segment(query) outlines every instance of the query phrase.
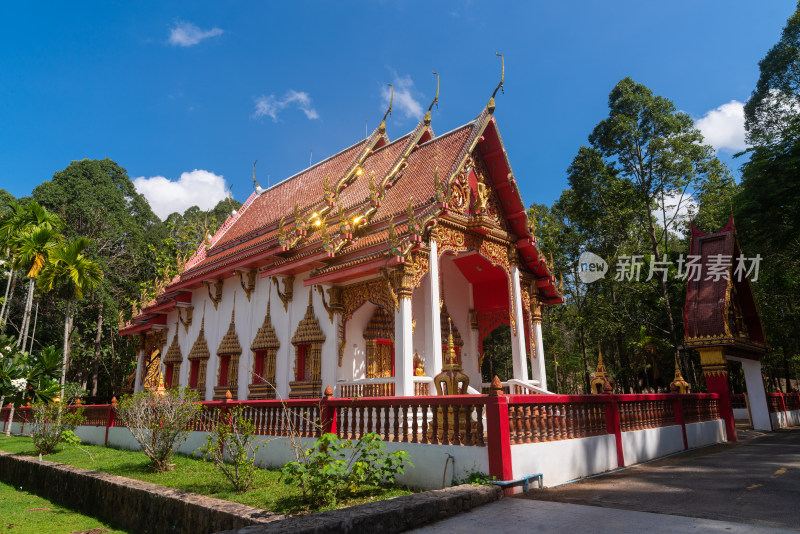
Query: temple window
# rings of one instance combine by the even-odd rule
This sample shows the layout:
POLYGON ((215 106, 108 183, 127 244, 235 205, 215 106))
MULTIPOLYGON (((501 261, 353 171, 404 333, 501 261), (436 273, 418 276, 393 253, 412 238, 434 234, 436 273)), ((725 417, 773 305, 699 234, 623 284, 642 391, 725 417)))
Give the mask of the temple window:
POLYGON ((313 288, 309 288, 309 302, 305 315, 298 325, 297 329, 291 341, 295 348, 294 376, 295 380, 290 383, 290 398, 316 398, 321 396, 322 392, 321 367, 321 360, 322 346, 325 340, 325 336, 320 327, 318 319, 315 317, 312 302, 313 288))
POLYGON ((253 361, 252 380, 249 386, 248 399, 272 399, 276 397, 276 364, 277 354, 280 344, 271 320, 270 302, 268 298, 267 311, 262 325, 258 330, 250 348, 253 354, 253 361))
POLYGON ((175 332, 172 343, 168 349, 164 359, 165 365, 165 372, 164 377, 165 385, 168 389, 177 386, 179 383, 179 379, 180 367, 183 359, 178 339, 178 324, 176 323, 175 328, 175 332))
POLYGON ((206 388, 206 375, 207 365, 210 355, 204 333, 204 316, 201 322, 201 327, 197 337, 187 357, 190 363, 189 376, 189 388, 196 391, 201 401, 205 400, 206 388))
POLYGON ((235 294, 230 324, 227 331, 223 337, 217 350, 217 354, 219 359, 219 365, 217 379, 217 385, 214 389, 214 393, 213 400, 224 400, 229 390, 233 399, 238 399, 238 370, 239 358, 242 352, 235 326, 235 294))

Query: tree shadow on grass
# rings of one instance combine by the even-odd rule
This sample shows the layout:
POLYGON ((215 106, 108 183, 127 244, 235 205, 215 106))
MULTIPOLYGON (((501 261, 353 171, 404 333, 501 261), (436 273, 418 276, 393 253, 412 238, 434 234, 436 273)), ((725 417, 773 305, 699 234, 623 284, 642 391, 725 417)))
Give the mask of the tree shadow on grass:
POLYGON ((360 488, 358 491, 348 494, 347 498, 339 498, 336 503, 321 505, 315 505, 308 499, 304 499, 299 488, 296 488, 297 494, 279 498, 275 501, 274 505, 270 507, 273 512, 284 514, 297 515, 302 515, 358 505, 382 499, 383 495, 396 487, 371 487, 360 488))

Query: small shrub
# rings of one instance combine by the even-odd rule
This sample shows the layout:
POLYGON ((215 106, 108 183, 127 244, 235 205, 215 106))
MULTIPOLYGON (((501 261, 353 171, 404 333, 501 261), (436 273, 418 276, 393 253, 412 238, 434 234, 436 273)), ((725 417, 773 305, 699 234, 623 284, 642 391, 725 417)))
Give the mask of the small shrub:
POLYGON ((167 391, 162 395, 146 390, 123 398, 117 407, 117 415, 126 425, 146 456, 150 459, 156 472, 166 472, 171 466, 169 462, 175 451, 186 438, 189 432, 188 428, 202 410, 196 392, 177 386, 167 391))
POLYGON ((472 471, 467 474, 467 476, 457 482, 455 485, 467 484, 476 485, 485 485, 497 480, 496 476, 491 475, 478 471, 472 471))
POLYGON ((57 404, 38 404, 33 406, 33 423, 31 427, 31 434, 36 452, 40 454, 51 454, 62 440, 70 435, 74 436, 73 429, 83 421, 83 408, 67 408, 57 404))
POLYGON ((406 465, 413 467, 406 451, 387 452, 381 437, 374 433, 365 434, 358 441, 344 440, 331 433, 326 433, 316 440, 312 448, 306 450, 301 460, 287 463, 282 469, 287 484, 297 483, 301 488, 304 500, 316 505, 328 505, 367 487, 393 484, 397 476, 405 471, 406 465))
POLYGON ((226 411, 219 410, 219 422, 214 428, 209 429, 206 444, 199 450, 203 455, 203 459, 210 462, 217 467, 232 484, 235 490, 240 493, 246 490, 252 485, 255 471, 255 453, 258 447, 252 444, 255 433, 255 426, 245 415, 245 409, 241 405, 226 411))

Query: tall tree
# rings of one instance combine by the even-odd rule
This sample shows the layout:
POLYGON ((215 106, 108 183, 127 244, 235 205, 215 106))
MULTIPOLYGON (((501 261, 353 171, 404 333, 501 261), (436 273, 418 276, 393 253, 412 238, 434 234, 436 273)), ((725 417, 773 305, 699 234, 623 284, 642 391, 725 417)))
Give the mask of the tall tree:
MULTIPOLYGON (((648 88, 626 77, 618 83, 609 95, 609 117, 601 121, 594 129, 589 138, 591 145, 602 154, 609 165, 613 165, 620 177, 630 181, 636 193, 636 208, 649 241, 649 246, 655 261, 663 261, 668 251, 669 232, 659 232, 652 212, 669 197, 681 198, 696 178, 710 168, 716 168, 712 147, 702 144, 702 135, 694 126, 692 119, 685 113, 678 111, 670 100, 655 94, 648 88)), ((658 277, 658 287, 667 321, 670 340, 677 359, 679 356, 679 339, 670 290, 663 277, 658 277)))
POLYGON ((789 18, 778 42, 759 63, 760 77, 750 99, 745 107, 745 123, 751 148, 746 153, 751 157, 742 167, 742 182, 734 203, 737 227, 743 250, 750 256, 763 255, 758 282, 753 284, 765 325, 770 351, 765 361, 766 372, 773 378, 783 375, 785 389, 791 389, 790 381, 800 367, 800 341, 795 334, 800 315, 797 303, 800 299, 800 2, 795 13, 789 18))

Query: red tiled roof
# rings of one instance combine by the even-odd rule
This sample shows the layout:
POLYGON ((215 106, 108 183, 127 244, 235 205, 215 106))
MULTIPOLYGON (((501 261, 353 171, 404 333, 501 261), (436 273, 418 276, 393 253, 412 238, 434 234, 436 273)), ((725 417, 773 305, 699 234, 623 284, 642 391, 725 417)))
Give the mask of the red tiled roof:
MULTIPOLYGON (((311 209, 318 210, 323 206, 324 180, 327 175, 332 190, 348 176, 351 182, 340 191, 338 201, 348 219, 364 214, 370 207, 369 179, 373 172, 375 185, 382 194, 381 204, 370 217, 368 234, 340 249, 333 264, 315 272, 322 273, 380 257, 388 252, 388 231, 386 222, 391 216, 396 218, 395 234, 401 239, 408 230, 405 214, 410 197, 418 218, 436 212, 434 178, 437 168, 440 179, 448 179, 456 172, 478 139, 490 147, 494 158, 500 152, 504 165, 499 168, 504 188, 501 196, 514 202, 502 203, 514 206, 513 226, 516 234, 522 237, 517 246, 524 247, 530 264, 539 278, 548 303, 560 302, 561 298, 554 289, 553 278, 528 249, 536 246, 525 225, 524 209, 517 186, 513 181, 504 151, 498 152, 493 146, 503 147, 493 119, 486 109, 470 123, 434 138, 428 124, 419 123, 413 131, 389 143, 378 132, 333 156, 287 179, 259 195, 253 194, 235 216, 229 218, 213 238, 208 251, 201 246, 180 277, 168 290, 191 284, 206 277, 223 278, 237 266, 269 264, 269 256, 280 252, 277 242, 277 223, 284 216, 288 221, 285 227, 289 237, 293 236, 293 209, 296 200, 304 217, 311 209), (349 174, 360 163, 363 172, 357 176, 349 174)), ((275 265, 287 265, 320 254, 320 232, 310 232, 307 238, 289 253, 281 253, 275 265)), ((334 206, 326 216, 332 240, 338 239, 336 219, 339 206, 334 206)))

